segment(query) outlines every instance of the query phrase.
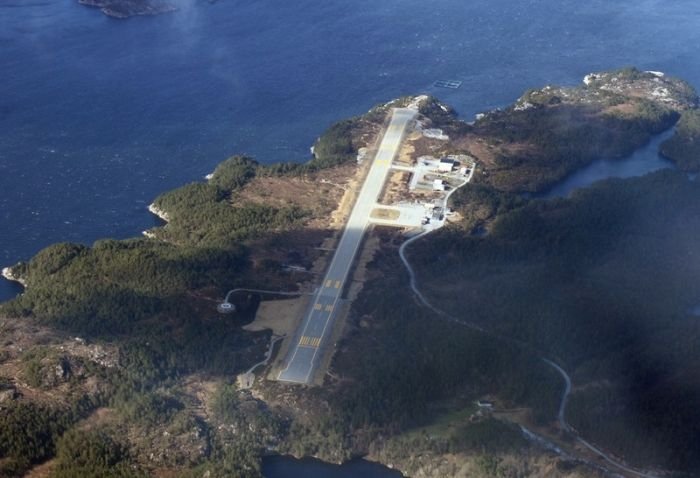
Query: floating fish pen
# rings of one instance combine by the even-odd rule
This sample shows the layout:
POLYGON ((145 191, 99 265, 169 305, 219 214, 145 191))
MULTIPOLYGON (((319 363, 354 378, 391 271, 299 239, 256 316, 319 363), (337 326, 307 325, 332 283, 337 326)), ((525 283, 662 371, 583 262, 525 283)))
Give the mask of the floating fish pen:
POLYGON ((462 84, 462 81, 456 80, 438 80, 434 82, 433 86, 436 87, 444 88, 455 89, 459 88, 462 84))

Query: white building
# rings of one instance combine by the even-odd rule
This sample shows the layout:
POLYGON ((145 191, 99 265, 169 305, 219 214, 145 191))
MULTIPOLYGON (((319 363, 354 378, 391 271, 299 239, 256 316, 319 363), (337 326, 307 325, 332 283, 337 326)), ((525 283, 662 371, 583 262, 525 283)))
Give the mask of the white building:
POLYGON ((453 169, 454 165, 454 161, 450 159, 444 158, 442 159, 441 159, 438 165, 438 171, 441 172, 451 172, 453 169))
POLYGON ((433 182, 433 191, 445 191, 445 185, 443 180, 441 179, 435 179, 433 182))

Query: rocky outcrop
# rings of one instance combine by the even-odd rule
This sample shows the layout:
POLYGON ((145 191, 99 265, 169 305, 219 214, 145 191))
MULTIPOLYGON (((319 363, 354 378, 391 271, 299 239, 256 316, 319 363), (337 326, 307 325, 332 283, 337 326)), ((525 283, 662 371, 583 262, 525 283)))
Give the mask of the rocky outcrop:
POLYGON ((698 107, 698 98, 693 88, 684 81, 668 76, 661 72, 653 71, 640 71, 633 68, 626 69, 609 72, 588 74, 584 79, 584 83, 589 89, 606 91, 629 97, 640 97, 666 105, 674 109, 681 110, 698 107))
POLYGON ((20 276, 14 273, 12 268, 10 267, 6 267, 2 269, 2 275, 5 279, 16 282, 20 283, 22 286, 27 287, 27 283, 25 279, 24 279, 20 276))
POLYGON ((161 209, 154 204, 149 204, 148 209, 151 213, 155 215, 161 219, 166 222, 169 222, 170 218, 168 213, 165 211, 161 209))
POLYGON ((698 107, 699 101, 698 97, 694 89, 685 81, 668 76, 660 72, 645 72, 632 68, 607 72, 591 73, 584 77, 582 86, 576 88, 555 86, 546 86, 540 89, 531 90, 518 99, 513 108, 517 112, 540 106, 564 103, 583 105, 612 106, 634 99, 645 99, 679 112, 698 107))
MULTIPOLYGON (((166 223, 170 221, 170 217, 168 213, 152 203, 148 207, 149 212, 150 212, 162 220, 166 223)), ((142 235, 150 239, 158 239, 158 235, 156 231, 160 228, 154 228, 142 231, 142 235)))
POLYGON ((0 405, 5 404, 17 399, 20 395, 14 387, 4 389, 0 389, 0 405))

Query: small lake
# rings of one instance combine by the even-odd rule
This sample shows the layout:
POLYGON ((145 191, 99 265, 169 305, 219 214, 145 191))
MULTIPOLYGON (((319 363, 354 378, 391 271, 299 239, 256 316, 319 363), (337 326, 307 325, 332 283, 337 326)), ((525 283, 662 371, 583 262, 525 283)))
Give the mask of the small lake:
POLYGON ((640 176, 662 169, 674 167, 673 163, 662 157, 658 152, 660 144, 672 136, 675 128, 670 129, 652 138, 649 143, 626 158, 616 159, 603 159, 595 161, 587 166, 573 173, 544 194, 534 196, 547 199, 561 197, 568 197, 574 190, 587 187, 596 182, 610 178, 626 178, 640 176))
POLYGON ((382 465, 362 460, 354 460, 341 465, 334 465, 310 458, 298 459, 287 456, 272 456, 263 458, 262 471, 264 478, 327 478, 331 476, 335 478, 400 478, 404 476, 396 470, 392 470, 382 465))

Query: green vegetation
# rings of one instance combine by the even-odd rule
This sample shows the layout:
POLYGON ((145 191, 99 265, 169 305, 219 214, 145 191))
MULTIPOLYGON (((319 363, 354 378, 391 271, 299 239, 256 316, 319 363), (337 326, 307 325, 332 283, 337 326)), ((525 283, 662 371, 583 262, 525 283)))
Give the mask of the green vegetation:
MULTIPOLYGON (((496 455, 521 450, 528 447, 529 443, 524 437, 518 426, 490 417, 485 417, 472 422, 463 419, 453 426, 437 425, 433 425, 404 433, 390 439, 387 443, 383 444, 385 451, 393 455, 409 454, 416 450, 428 450, 438 454, 451 453, 465 453, 473 455, 496 455)), ((438 423, 444 421, 446 417, 438 417, 438 423)))
POLYGON ((698 471, 700 463, 694 444, 700 439, 696 425, 700 420, 696 404, 700 398, 700 388, 692 372, 700 365, 700 355, 694 345, 700 337, 700 323, 689 318, 688 309, 698 304, 700 264, 691 258, 699 254, 697 238, 700 233, 700 186, 677 172, 663 171, 642 178, 608 181, 578 192, 569 200, 533 201, 498 216, 487 237, 472 237, 456 227, 439 233, 428 241, 421 241, 408 252, 418 269, 420 282, 432 301, 449 310, 453 315, 539 347, 547 355, 562 359, 578 384, 608 380, 615 388, 600 387, 573 397, 568 419, 597 444, 618 451, 635 464, 658 463, 673 469, 698 471))
POLYGON ((58 442, 56 457, 57 465, 51 476, 57 478, 89 477, 94 478, 135 478, 147 476, 138 470, 130 460, 127 448, 113 439, 110 435, 101 430, 85 430, 73 429, 64 434, 58 442))
POLYGON ((374 113, 342 121, 333 125, 319 138, 314 146, 314 157, 306 163, 279 163, 264 167, 249 157, 233 156, 217 166, 209 181, 192 183, 160 195, 153 204, 168 215, 168 225, 151 231, 157 238, 176 244, 203 247, 230 248, 243 241, 271 231, 289 229, 300 225, 311 213, 293 205, 276 208, 268 205, 239 203, 235 192, 256 177, 275 176, 303 176, 354 161, 365 137, 373 134, 386 115, 374 113))
POLYGON ((230 423, 235 421, 240 418, 239 408, 240 402, 235 385, 225 384, 218 389, 213 402, 212 410, 217 420, 230 423))
POLYGON ((430 97, 420 105, 419 113, 430 119, 433 127, 443 129, 446 134, 451 135, 462 135, 473 130, 471 126, 461 121, 457 120, 457 112, 451 107, 441 103, 439 100, 433 97, 430 97))
MULTIPOLYGON (((213 293, 219 296, 244 281, 247 286, 265 283, 266 275, 250 264, 248 241, 267 234, 297 227, 309 214, 295 206, 275 207, 237 202, 236 193, 257 176, 305 175, 354 159, 360 135, 372 133, 373 123, 361 117, 336 124, 317 141, 315 158, 305 165, 285 164, 262 166, 247 157, 232 157, 219 165, 208 182, 190 184, 160 196, 154 204, 168 213, 169 225, 152 231, 161 239, 101 240, 91 247, 67 243, 53 245, 39 252, 30 262, 17 264, 13 270, 31 285, 24 294, 0 306, 2 316, 34 319, 86 338, 111 341, 119 345, 119 367, 108 369, 75 357, 68 358, 51 347, 38 347, 22 355, 22 379, 35 388, 49 390, 67 382, 75 391, 86 385, 88 377, 98 382, 99 391, 73 411, 46 407, 20 401, 2 409, 0 416, 0 476, 17 476, 34 464, 56 455, 58 463, 55 476, 140 476, 123 445, 114 440, 114 433, 70 431, 59 439, 80 418, 99 404, 111 406, 125 423, 150 428, 165 427, 173 433, 187 433, 198 425, 171 389, 180 375, 195 372, 232 376, 261 354, 260 348, 267 335, 243 332, 239 327, 254 311, 258 301, 237 299, 239 314, 231 320, 220 320, 205 297, 213 293), (81 373, 74 375, 72 367, 78 367, 81 373)), ((212 476, 259 477, 259 455, 265 441, 256 433, 264 431, 263 436, 278 436, 284 424, 264 410, 239 409, 234 388, 221 390, 215 401, 216 419, 247 431, 245 437, 223 430, 212 435, 214 449, 200 468, 212 476)), ((372 121, 383 121, 383 115, 375 114, 372 121)))
POLYGON ((184 478, 198 478, 203 476, 207 476, 213 478, 262 478, 260 462, 260 450, 254 445, 246 439, 224 445, 219 443, 215 448, 216 451, 210 460, 190 470, 186 470, 180 475, 184 478))
POLYGON ((450 199, 452 207, 456 209, 462 216, 464 220, 459 226, 468 231, 474 231, 485 224, 489 220, 504 213, 525 205, 527 202, 524 198, 516 194, 499 191, 484 184, 472 183, 467 187, 461 188, 454 192, 450 199))
POLYGON ((168 213, 169 221, 168 225, 153 231, 158 238, 175 244, 222 249, 236 247, 241 241, 272 230, 290 228, 298 224, 309 214, 295 206, 279 208, 257 204, 238 204, 233 196, 234 191, 243 186, 254 177, 259 166, 249 158, 233 157, 220 164, 209 181, 205 183, 192 183, 159 196, 154 203, 157 208, 168 213))
POLYGON ((436 466, 430 457, 435 457, 438 463, 446 463, 444 456, 459 457, 454 465, 440 470, 440 476, 456 476, 459 470, 469 469, 468 475, 480 478, 526 476, 546 476, 539 470, 535 470, 511 458, 515 456, 526 456, 531 448, 518 426, 492 418, 482 418, 472 423, 461 422, 453 427, 446 433, 442 433, 433 426, 395 436, 383 441, 373 444, 373 455, 381 457, 384 462, 408 464, 408 471, 424 468, 426 464, 436 466))
POLYGON ((399 260, 395 257, 381 257, 381 267, 386 273, 382 279, 383 287, 368 286, 354 304, 356 317, 364 317, 373 323, 371 338, 359 333, 348 338, 349 342, 360 341, 353 347, 364 351, 360 356, 339 354, 334 365, 352 379, 352 385, 338 394, 338 404, 335 413, 354 428, 363 428, 380 426, 397 429, 419 425, 431 417, 428 408, 429 403, 449 398, 469 389, 472 394, 496 393, 506 402, 531 405, 540 421, 548 421, 555 415, 562 380, 532 354, 513 345, 434 316, 411 301, 404 276, 389 279, 391 270, 401 270, 399 260), (354 385, 361 380, 363 387, 354 385))
POLYGON ((319 138, 314 146, 314 154, 316 161, 311 163, 317 168, 322 168, 331 167, 345 162, 354 160, 357 154, 358 149, 353 142, 353 128, 355 121, 351 119, 336 123, 319 138))
POLYGON ((55 324, 74 332, 94 336, 132 333, 142 326, 144 321, 160 314, 182 315, 177 311, 183 306, 182 293, 213 286, 218 287, 234 284, 247 267, 245 250, 240 247, 225 249, 182 247, 145 239, 135 239, 122 241, 107 240, 99 241, 91 248, 73 244, 58 244, 44 249, 28 263, 20 266, 23 275, 32 286, 14 301, 1 305, 4 315, 18 317, 30 315, 55 324))
POLYGON ((681 170, 689 172, 700 172, 700 110, 690 110, 683 113, 679 122, 678 122, 674 136, 663 143, 660 148, 661 154, 673 161, 681 170))
POLYGON ((210 459, 183 475, 187 477, 199 477, 206 473, 213 477, 254 478, 261 478, 260 457, 264 448, 268 447, 284 433, 285 425, 281 419, 269 411, 261 409, 257 403, 252 401, 242 401, 235 385, 224 384, 219 387, 214 397, 212 409, 217 426, 213 436, 213 452, 210 459))
POLYGON ((45 406, 21 402, 2 407, 0 415, 0 477, 10 477, 20 475, 32 465, 41 462, 55 454, 57 440, 71 425, 84 416, 86 410, 92 405, 82 400, 75 402, 74 406, 68 409, 50 408, 45 406))
POLYGON ((50 349, 43 347, 36 347, 24 353, 23 360, 23 378, 30 386, 38 388, 45 386, 44 379, 46 365, 41 361, 51 355, 53 355, 50 349))
MULTIPOLYGON (((614 159, 626 156, 649 141, 652 136, 670 128, 684 112, 697 110, 698 96, 690 85, 680 80, 628 68, 598 75, 588 86, 572 87, 549 86, 528 91, 512 106, 505 109, 489 112, 470 127, 450 116, 450 112, 433 107, 439 123, 444 123, 443 128, 452 128, 453 140, 475 146, 474 140, 481 144, 471 152, 480 160, 485 177, 476 179, 498 190, 511 193, 542 192, 574 171, 597 159, 614 159), (659 100, 658 93, 659 88, 664 90, 665 98, 659 100)), ((686 113, 690 119, 694 113, 686 113)))
POLYGON ((150 427, 169 422, 178 411, 182 410, 183 405, 174 398, 161 393, 151 391, 149 392, 135 394, 127 400, 122 400, 117 403, 117 410, 128 423, 139 423, 150 427))
POLYGON ((450 445, 450 451, 474 450, 483 453, 494 454, 517 450, 527 447, 528 443, 523 436, 518 427, 512 424, 508 424, 496 419, 490 418, 460 427, 451 438, 450 445))
POLYGON ((519 111, 511 109, 490 114, 475 125, 475 133, 490 140, 497 147, 496 163, 486 180, 491 185, 500 190, 514 192, 539 192, 559 181, 572 172, 596 159, 625 157, 650 140, 652 135, 660 133, 673 125, 679 117, 678 113, 648 100, 638 99, 631 104, 633 111, 628 113, 604 112, 605 105, 593 105, 561 103, 541 107, 537 106, 519 111))
MULTIPOLYGON (((564 363, 580 387, 571 398, 568 420, 594 441, 636 463, 656 463, 682 470, 700 470, 693 444, 698 443, 700 389, 692 372, 700 367, 696 345, 700 328, 686 313, 700 298, 697 239, 700 235, 700 186, 668 170, 637 180, 608 182, 577 193, 570 200, 529 201, 514 193, 541 190, 594 158, 623 156, 675 122, 679 113, 649 101, 604 93, 599 104, 585 106, 531 92, 532 107, 491 114, 471 127, 455 120, 455 112, 430 99, 421 110, 450 135, 479 135, 496 154, 481 182, 457 192, 451 200, 467 219, 466 227, 445 229, 409 251, 431 301, 463 322, 475 323, 496 333, 485 333, 439 316, 415 304, 389 236, 373 264, 371 278, 352 307, 350 330, 338 345, 331 372, 338 378, 330 387, 300 392, 301 401, 323 404, 299 420, 283 418, 230 385, 220 386, 211 402, 207 422, 191 410, 180 377, 196 372, 205 377, 232 377, 260 356, 267 334, 246 333, 239 327, 257 308, 256 298, 241 299, 236 317, 227 321, 214 314, 212 299, 241 284, 262 287, 277 270, 275 259, 253 257, 250 246, 299 227, 312 213, 293 205, 272 206, 244 201, 244 188, 260 176, 301 176, 353 161, 359 146, 385 118, 385 107, 332 126, 315 144, 315 158, 304 165, 285 163, 264 167, 247 157, 232 157, 218 166, 208 182, 193 183, 157 197, 155 205, 168 215, 168 225, 150 231, 159 239, 103 240, 90 247, 68 243, 52 245, 12 270, 30 284, 25 294, 0 307, 0 315, 32 319, 93 340, 118 344, 118 364, 106 367, 41 346, 21 356, 21 380, 42 392, 65 384, 72 390, 94 387, 89 394, 73 391, 65 396, 71 407, 47 407, 21 400, 3 408, 0 417, 0 476, 14 476, 55 455, 55 476, 141 477, 139 450, 121 434, 135 429, 143 436, 192 436, 203 452, 171 459, 193 476, 260 478, 259 455, 267 448, 343 461, 396 434, 406 438, 391 443, 399 456, 417 444, 435 453, 467 453, 474 457, 483 476, 508 475, 500 456, 527 447, 518 429, 492 418, 468 424, 464 417, 438 440, 427 432, 445 410, 437 405, 449 402, 460 408, 483 395, 494 395, 502 405, 528 406, 536 423, 554 422, 563 384, 560 376, 540 359, 542 353, 564 363), (75 428, 77 422, 98 406, 108 406, 123 428, 75 428), (489 224, 489 236, 477 237, 470 232, 489 224)), ((686 113, 678 126, 680 134, 694 138, 698 116, 686 113)))
MULTIPOLYGON (((406 277, 395 272, 403 269, 396 254, 389 249, 376 257, 373 267, 380 278, 366 284, 362 293, 353 304, 351 329, 339 344, 332 366, 332 373, 342 378, 337 384, 318 392, 329 407, 302 421, 293 422, 286 441, 289 453, 310 454, 334 461, 349 459, 355 450, 366 450, 376 440, 432 424, 441 413, 432 405, 456 397, 472 401, 486 394, 495 394, 506 404, 524 404, 533 408, 533 419, 546 423, 554 420, 562 387, 561 378, 532 353, 518 346, 448 321, 417 305, 411 298, 406 277)), ((481 437, 490 437, 486 446, 495 450, 507 442, 520 446, 490 421, 481 428, 458 430, 453 439, 441 443, 440 450, 465 450, 481 437)), ((413 442, 409 439, 396 445, 396 453, 409 453, 413 442)))

